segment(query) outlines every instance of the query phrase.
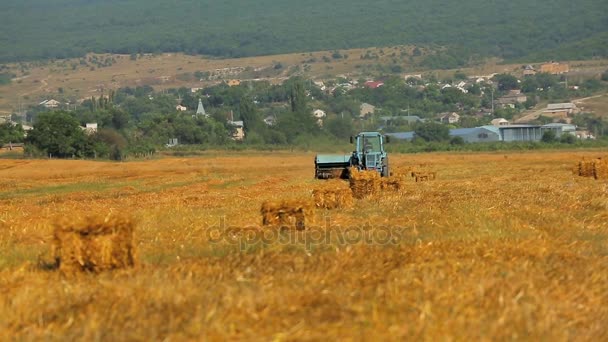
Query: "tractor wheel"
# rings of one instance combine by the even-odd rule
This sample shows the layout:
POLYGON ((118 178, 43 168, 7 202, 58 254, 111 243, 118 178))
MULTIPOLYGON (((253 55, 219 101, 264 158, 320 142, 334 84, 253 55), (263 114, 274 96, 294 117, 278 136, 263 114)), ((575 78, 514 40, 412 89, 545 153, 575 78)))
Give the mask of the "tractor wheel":
POLYGON ((388 160, 388 156, 384 161, 383 164, 384 164, 382 168, 381 176, 384 177, 389 177, 390 175, 388 160))

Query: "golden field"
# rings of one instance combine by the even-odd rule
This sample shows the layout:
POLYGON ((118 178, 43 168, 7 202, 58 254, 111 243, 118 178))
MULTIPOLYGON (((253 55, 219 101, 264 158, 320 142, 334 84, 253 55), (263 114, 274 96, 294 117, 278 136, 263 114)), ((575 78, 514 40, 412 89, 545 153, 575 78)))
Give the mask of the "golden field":
POLYGON ((608 340, 608 181, 572 176, 572 166, 583 157, 607 156, 605 151, 590 151, 460 154, 391 155, 393 170, 416 166, 437 172, 437 180, 417 183, 408 177, 403 190, 353 202, 352 207, 332 210, 315 209, 315 223, 300 231, 261 227, 260 203, 267 200, 310 199, 313 190, 326 184, 313 179, 313 155, 309 153, 211 153, 195 158, 171 158, 127 163, 45 160, 0 160, 0 339, 5 340, 315 340, 400 340, 405 338, 431 340, 608 340), (49 257, 53 223, 92 214, 105 215, 112 213, 130 216, 137 222, 136 243, 139 262, 135 268, 103 273, 66 276, 38 264, 49 257))

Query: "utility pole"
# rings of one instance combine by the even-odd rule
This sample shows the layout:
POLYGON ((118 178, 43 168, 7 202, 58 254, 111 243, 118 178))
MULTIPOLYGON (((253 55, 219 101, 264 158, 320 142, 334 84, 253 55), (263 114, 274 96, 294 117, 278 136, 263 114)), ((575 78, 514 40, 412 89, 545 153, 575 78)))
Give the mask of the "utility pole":
POLYGON ((493 97, 494 89, 492 85, 491 92, 491 111, 493 117, 494 115, 494 99, 493 97))

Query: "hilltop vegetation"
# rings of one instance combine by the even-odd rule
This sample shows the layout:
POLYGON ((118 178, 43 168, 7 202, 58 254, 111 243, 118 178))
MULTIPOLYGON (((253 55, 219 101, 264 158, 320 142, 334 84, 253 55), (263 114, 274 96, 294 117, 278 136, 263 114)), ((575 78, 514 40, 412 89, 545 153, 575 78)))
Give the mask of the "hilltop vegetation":
POLYGON ((428 48, 438 54, 427 62, 428 66, 450 67, 465 64, 474 56, 497 56, 509 59, 532 55, 538 58, 588 58, 607 55, 603 42, 608 28, 608 2, 596 0, 535 2, 519 0, 489 2, 481 0, 458 2, 442 0, 396 2, 389 0, 368 1, 358 0, 311 1, 261 0, 254 2, 238 0, 217 1, 203 0, 186 0, 175 3, 156 0, 56 0, 52 4, 42 0, 21 1, 7 0, 0 5, 0 61, 81 56, 88 52, 136 53, 141 52, 182 52, 227 57, 262 55, 292 52, 412 44, 428 48))

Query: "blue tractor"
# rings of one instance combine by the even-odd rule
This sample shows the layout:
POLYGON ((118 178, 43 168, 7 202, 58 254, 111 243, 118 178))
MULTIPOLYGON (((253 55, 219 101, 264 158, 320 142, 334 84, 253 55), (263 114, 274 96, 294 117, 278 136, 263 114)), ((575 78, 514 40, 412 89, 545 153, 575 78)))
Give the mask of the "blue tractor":
POLYGON ((355 144, 355 150, 349 155, 317 155, 315 158, 315 177, 320 179, 341 178, 349 178, 349 167, 355 167, 361 170, 375 170, 380 173, 382 177, 390 176, 388 156, 384 149, 384 144, 390 141, 388 136, 384 136, 377 132, 361 132, 355 137, 351 137, 351 144, 355 144))

